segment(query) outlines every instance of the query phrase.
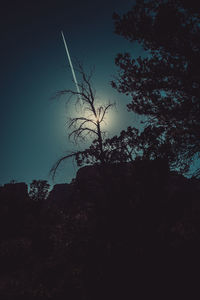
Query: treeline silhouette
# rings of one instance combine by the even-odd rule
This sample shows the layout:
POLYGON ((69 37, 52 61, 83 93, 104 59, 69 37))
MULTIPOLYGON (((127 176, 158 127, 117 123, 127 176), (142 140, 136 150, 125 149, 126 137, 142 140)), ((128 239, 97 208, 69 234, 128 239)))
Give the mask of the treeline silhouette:
POLYGON ((0 294, 0 299, 102 299, 134 297, 138 299, 145 299, 145 294, 160 299, 167 299, 186 293, 186 289, 191 294, 195 287, 198 289, 198 276, 194 273, 199 271, 200 263, 199 259, 200 243, 200 204, 199 199, 200 181, 194 178, 188 179, 178 173, 170 171, 166 160, 140 160, 134 162, 103 166, 97 165, 84 167, 79 170, 75 179, 69 184, 56 185, 45 199, 30 197, 25 183, 7 184, 0 188, 0 294))

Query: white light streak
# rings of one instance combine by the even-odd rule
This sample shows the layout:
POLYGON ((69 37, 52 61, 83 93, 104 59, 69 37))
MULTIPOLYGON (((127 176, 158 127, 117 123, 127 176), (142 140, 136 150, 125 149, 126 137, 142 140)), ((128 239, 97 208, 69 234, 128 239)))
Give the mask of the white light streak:
POLYGON ((77 91, 79 99, 81 100, 81 104, 82 103, 82 99, 80 97, 80 91, 76 77, 75 73, 71 59, 68 48, 66 42, 63 32, 62 30, 61 33, 63 40, 65 48, 69 62, 69 63, 71 70, 74 82, 76 86, 77 91))

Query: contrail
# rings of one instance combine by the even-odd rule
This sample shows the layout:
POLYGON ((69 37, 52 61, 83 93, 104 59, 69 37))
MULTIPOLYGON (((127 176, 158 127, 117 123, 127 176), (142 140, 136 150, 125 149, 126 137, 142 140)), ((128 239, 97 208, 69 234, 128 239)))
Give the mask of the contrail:
POLYGON ((76 87, 79 99, 81 99, 82 102, 82 99, 80 97, 80 91, 76 77, 74 69, 72 63, 69 52, 66 42, 63 32, 62 30, 61 33, 63 40, 66 51, 68 58, 72 74, 74 82, 75 82, 76 87))

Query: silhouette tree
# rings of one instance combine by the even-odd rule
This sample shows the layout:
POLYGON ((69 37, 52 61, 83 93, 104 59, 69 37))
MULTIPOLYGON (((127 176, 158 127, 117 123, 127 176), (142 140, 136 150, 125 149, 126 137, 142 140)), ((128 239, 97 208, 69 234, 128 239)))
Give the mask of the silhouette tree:
POLYGON ((29 197, 33 200, 38 202, 41 201, 45 200, 47 198, 50 186, 46 180, 33 180, 31 184, 30 185, 29 197))
MULTIPOLYGON (((115 136, 111 138, 106 139, 103 143, 104 155, 104 163, 120 163, 132 161, 138 155, 139 149, 138 130, 135 128, 128 127, 127 131, 123 130, 119 136, 115 136)), ((98 162, 98 158, 97 145, 98 141, 94 140, 89 148, 82 153, 78 153, 76 159, 79 166, 86 164, 93 164, 98 162)))
POLYGON ((104 142, 106 135, 106 131, 102 129, 102 125, 105 121, 106 115, 110 109, 114 106, 114 103, 99 104, 97 100, 96 92, 92 85, 91 79, 93 74, 93 70, 91 70, 89 74, 86 74, 81 64, 78 64, 77 71, 79 72, 81 79, 80 83, 78 85, 80 91, 76 91, 69 89, 64 90, 57 93, 56 97, 64 95, 69 95, 71 100, 72 97, 76 97, 76 105, 79 106, 79 115, 76 117, 70 117, 67 123, 69 131, 69 138, 73 140, 76 143, 84 141, 89 137, 94 139, 93 147, 92 152, 88 149, 81 151, 75 151, 59 159, 54 165, 50 171, 54 177, 58 167, 62 161, 71 157, 75 157, 78 163, 81 156, 87 157, 88 153, 90 152, 97 163, 104 164, 106 161, 105 155, 104 142))
POLYGON ((165 151, 170 148, 174 154, 174 161, 185 171, 193 160, 200 157, 199 135, 200 129, 200 103, 199 99, 200 91, 200 73, 199 69, 200 57, 200 15, 199 4, 193 0, 189 2, 182 0, 164 0, 158 1, 154 0, 142 1, 138 0, 131 10, 121 17, 115 13, 113 16, 115 23, 115 32, 124 37, 131 42, 138 42, 146 51, 145 57, 131 58, 131 55, 127 53, 118 55, 115 60, 116 65, 120 68, 117 78, 112 82, 112 86, 120 92, 132 96, 132 102, 128 104, 128 109, 141 115, 145 115, 147 119, 148 135, 151 127, 152 136, 160 136, 160 145, 167 145, 170 147, 165 147, 165 151))
MULTIPOLYGON (((106 139, 103 144, 104 151, 104 155, 106 163, 112 164, 128 162, 132 162, 137 159, 142 158, 146 160, 162 159, 166 161, 173 167, 173 166, 177 167, 177 163, 174 163, 175 159, 175 155, 174 151, 173 146, 168 140, 163 138, 163 129, 160 127, 156 127, 152 130, 152 126, 147 126, 141 134, 138 129, 130 126, 125 130, 122 130, 119 136, 115 136, 111 138, 106 139)), ((91 164, 95 163, 97 161, 95 140, 89 148, 84 151, 85 152, 77 154, 77 164, 80 166, 88 163, 91 164)), ((182 167, 185 166, 182 162, 182 167)))

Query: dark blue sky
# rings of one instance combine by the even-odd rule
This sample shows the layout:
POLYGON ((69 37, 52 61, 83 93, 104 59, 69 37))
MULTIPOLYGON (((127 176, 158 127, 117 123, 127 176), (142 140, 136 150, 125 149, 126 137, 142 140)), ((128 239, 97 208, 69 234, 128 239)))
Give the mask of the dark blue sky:
MULTIPOLYGON (((117 102, 117 112, 113 113, 110 127, 111 135, 130 125, 136 124, 137 120, 132 113, 127 113, 126 104, 130 100, 122 96, 111 88, 110 82, 116 71, 114 60, 117 53, 128 51, 137 56, 141 51, 138 46, 129 43, 124 39, 114 34, 114 28, 112 18, 113 12, 123 13, 129 10, 134 2, 129 0, 117 1, 113 0, 109 1, 72 1, 44 1, 36 2, 10 1, 1 8, 1 90, 0 105, 1 109, 0 116, 1 127, 0 184, 13 180, 30 182, 34 179, 48 179, 49 170, 55 161, 74 147, 67 139, 67 131, 65 125, 67 111, 63 101, 49 100, 57 91, 68 88, 74 88, 72 77, 67 61, 66 55, 60 33, 61 28, 64 31, 72 58, 76 58, 83 62, 86 68, 95 65, 95 71, 93 82, 98 94, 109 100, 117 102)), ((66 162, 59 170, 55 182, 69 182, 76 174, 76 165, 71 162, 66 162)))

